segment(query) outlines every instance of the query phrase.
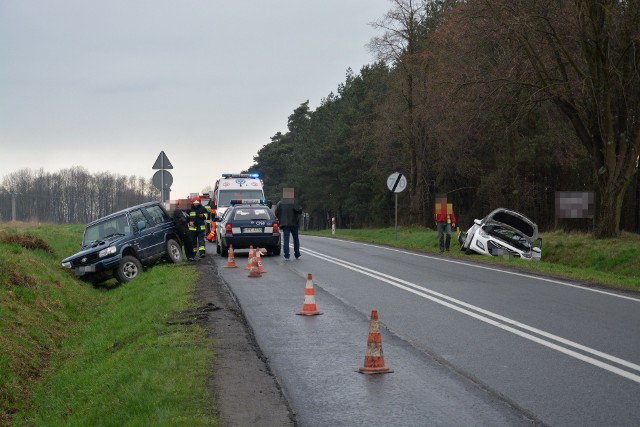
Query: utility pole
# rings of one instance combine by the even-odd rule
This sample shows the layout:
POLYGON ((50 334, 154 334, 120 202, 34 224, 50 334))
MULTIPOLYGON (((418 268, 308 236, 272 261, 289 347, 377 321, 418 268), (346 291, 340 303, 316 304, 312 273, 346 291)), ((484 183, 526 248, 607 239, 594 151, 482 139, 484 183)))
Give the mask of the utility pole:
POLYGON ((12 207, 12 221, 15 222, 16 220, 16 198, 17 194, 15 193, 11 193, 12 207))
POLYGON ((17 196, 23 194, 21 193, 16 193, 6 192, 5 190, 4 194, 9 194, 11 197, 11 209, 12 215, 11 217, 14 222, 16 221, 16 202, 17 196))

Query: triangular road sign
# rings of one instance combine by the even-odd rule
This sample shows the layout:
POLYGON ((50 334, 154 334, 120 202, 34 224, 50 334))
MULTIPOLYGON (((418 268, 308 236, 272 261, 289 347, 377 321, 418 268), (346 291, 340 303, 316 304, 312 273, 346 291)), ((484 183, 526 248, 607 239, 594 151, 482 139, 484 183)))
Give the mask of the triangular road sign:
POLYGON ((173 167, 171 163, 165 154, 162 150, 151 169, 157 170, 155 169, 173 169, 173 167))

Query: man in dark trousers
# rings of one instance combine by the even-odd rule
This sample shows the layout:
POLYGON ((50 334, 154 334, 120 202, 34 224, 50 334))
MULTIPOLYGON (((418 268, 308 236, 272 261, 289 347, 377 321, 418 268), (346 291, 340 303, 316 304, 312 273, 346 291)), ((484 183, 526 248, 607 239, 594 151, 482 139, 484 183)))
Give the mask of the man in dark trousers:
POLYGON ((201 258, 206 255, 205 241, 206 221, 208 217, 208 213, 205 207, 202 206, 199 197, 194 197, 192 200, 192 205, 188 212, 189 222, 189 228, 194 247, 196 252, 199 252, 201 258))
POLYGON ((436 198, 436 203, 434 213, 434 219, 436 223, 438 234, 439 247, 440 253, 450 250, 451 233, 452 227, 455 228, 456 220, 453 210, 452 204, 447 203, 446 195, 441 195, 436 198))
POLYGON ((294 198, 294 188, 283 188, 283 199, 278 202, 275 209, 275 214, 279 220, 279 224, 283 234, 283 247, 285 260, 290 259, 289 240, 289 235, 293 236, 294 248, 294 258, 299 259, 301 255, 300 253, 299 232, 299 215, 302 214, 302 209, 296 202, 294 198))
POLYGON ((185 255, 190 262, 195 260, 194 244, 191 238, 191 234, 188 227, 189 220, 187 216, 179 204, 175 209, 173 214, 173 218, 180 238, 181 238, 185 253, 185 255))

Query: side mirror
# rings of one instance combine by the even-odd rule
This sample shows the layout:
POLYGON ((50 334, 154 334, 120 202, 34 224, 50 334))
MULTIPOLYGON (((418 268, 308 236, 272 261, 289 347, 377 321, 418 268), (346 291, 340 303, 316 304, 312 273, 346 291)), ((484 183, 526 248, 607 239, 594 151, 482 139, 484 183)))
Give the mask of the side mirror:
POLYGON ((144 230, 142 229, 146 228, 146 221, 142 220, 141 220, 137 222, 137 225, 138 231, 144 230))
POLYGON ((535 242, 533 250, 537 249, 541 252, 542 244, 542 238, 539 237, 535 242))

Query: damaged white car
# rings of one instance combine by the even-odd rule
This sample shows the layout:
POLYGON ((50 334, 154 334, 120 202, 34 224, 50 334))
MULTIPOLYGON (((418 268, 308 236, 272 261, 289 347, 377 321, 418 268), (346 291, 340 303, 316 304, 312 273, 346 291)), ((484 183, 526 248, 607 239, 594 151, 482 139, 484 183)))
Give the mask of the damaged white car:
POLYGON ((474 224, 469 230, 458 235, 458 240, 461 250, 469 254, 474 252, 485 255, 520 258, 526 260, 541 260, 541 253, 542 239, 538 237, 538 228, 536 224, 524 215, 512 210, 498 208, 482 219, 475 219, 474 224))

